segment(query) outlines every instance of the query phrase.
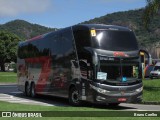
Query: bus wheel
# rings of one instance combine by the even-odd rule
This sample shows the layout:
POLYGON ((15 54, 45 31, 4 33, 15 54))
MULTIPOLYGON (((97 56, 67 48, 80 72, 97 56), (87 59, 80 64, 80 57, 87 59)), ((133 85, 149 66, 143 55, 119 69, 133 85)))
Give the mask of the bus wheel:
POLYGON ((74 87, 70 89, 69 94, 69 101, 71 105, 75 106, 79 106, 80 104, 79 95, 78 90, 74 87))
POLYGON ((31 84, 30 93, 31 97, 36 97, 35 88, 35 84, 33 83, 31 84))
POLYGON ((25 94, 26 96, 30 96, 30 87, 28 83, 26 83, 25 88, 25 94))
POLYGON ((110 103, 107 105, 112 106, 117 106, 121 103, 110 103))

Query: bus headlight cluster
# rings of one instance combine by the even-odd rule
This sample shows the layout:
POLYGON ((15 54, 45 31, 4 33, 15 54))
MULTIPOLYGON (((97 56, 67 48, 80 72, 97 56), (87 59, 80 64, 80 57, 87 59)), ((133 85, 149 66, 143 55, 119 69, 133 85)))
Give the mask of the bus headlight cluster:
POLYGON ((141 92, 143 89, 143 87, 139 87, 141 88, 136 89, 136 92, 141 92))
POLYGON ((107 91, 107 90, 96 87, 90 84, 90 87, 98 92, 103 94, 107 94, 111 92, 109 91, 107 91))

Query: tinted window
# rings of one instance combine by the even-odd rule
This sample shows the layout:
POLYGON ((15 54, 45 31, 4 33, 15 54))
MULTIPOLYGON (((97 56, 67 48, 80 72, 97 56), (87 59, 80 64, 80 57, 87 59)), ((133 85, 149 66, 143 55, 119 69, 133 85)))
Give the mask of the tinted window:
POLYGON ((76 45, 77 51, 82 50, 83 47, 87 47, 91 46, 90 39, 90 35, 89 31, 85 30, 76 30, 78 31, 74 31, 74 36, 76 45))
POLYGON ((50 49, 51 47, 51 42, 52 42, 49 37, 45 37, 47 38, 44 38, 40 40, 38 40, 39 46, 39 50, 40 54, 39 52, 40 56, 49 56, 51 53, 50 49))
POLYGON ((62 53, 69 54, 73 49, 72 45, 73 47, 73 41, 71 31, 67 31, 63 33, 61 37, 62 45, 61 43, 62 47, 62 53))
POLYGON ((36 41, 31 41, 28 45, 28 53, 27 57, 38 57, 39 53, 38 46, 38 42, 36 41))
POLYGON ((60 32, 57 34, 55 34, 50 37, 51 41, 50 39, 51 43, 50 42, 51 46, 52 55, 59 55, 57 54, 61 55, 65 55, 71 51, 73 50, 72 44, 73 45, 71 30, 69 30, 67 31, 60 32))
POLYGON ((114 51, 127 51, 138 50, 138 46, 137 41, 133 32, 129 31, 119 31, 103 30, 96 30, 96 36, 92 37, 92 46, 95 48, 107 50, 114 51))
POLYGON ((56 34, 54 34, 50 37, 51 41, 51 55, 55 55, 60 54, 61 47, 60 34, 58 33, 56 34))
POLYGON ((160 66, 155 66, 154 69, 156 71, 160 71, 160 66))
POLYGON ((70 62, 71 60, 76 58, 73 50, 73 40, 72 33, 71 29, 66 29, 61 31, 60 31, 55 34, 52 34, 51 39, 52 37, 51 49, 52 53, 51 51, 52 54, 51 54, 53 58, 53 66, 57 65, 64 66, 62 67, 70 66, 71 62, 70 62))
POLYGON ((28 43, 24 43, 20 45, 18 51, 18 55, 21 59, 26 58, 27 58, 28 54, 27 56, 28 52, 28 43))

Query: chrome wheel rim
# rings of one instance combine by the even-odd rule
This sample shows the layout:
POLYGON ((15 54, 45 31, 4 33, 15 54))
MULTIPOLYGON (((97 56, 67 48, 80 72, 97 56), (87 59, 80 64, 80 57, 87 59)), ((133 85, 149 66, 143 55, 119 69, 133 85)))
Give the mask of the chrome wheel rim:
POLYGON ((29 85, 27 85, 27 95, 29 95, 30 89, 29 85))
POLYGON ((78 95, 78 91, 74 91, 72 94, 72 100, 74 103, 78 103, 79 102, 78 95))
POLYGON ((32 90, 31 91, 33 97, 35 94, 35 89, 33 83, 32 85, 32 90))

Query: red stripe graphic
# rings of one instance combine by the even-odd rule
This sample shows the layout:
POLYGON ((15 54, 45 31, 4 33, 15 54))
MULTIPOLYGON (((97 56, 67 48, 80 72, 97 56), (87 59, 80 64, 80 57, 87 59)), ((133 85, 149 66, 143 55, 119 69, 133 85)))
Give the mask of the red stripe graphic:
POLYGON ((40 63, 42 65, 41 70, 40 76, 36 84, 35 88, 36 92, 43 92, 46 85, 47 85, 47 81, 50 73, 51 71, 51 57, 47 57, 49 56, 45 57, 33 58, 27 58, 26 61, 28 63, 40 63))

